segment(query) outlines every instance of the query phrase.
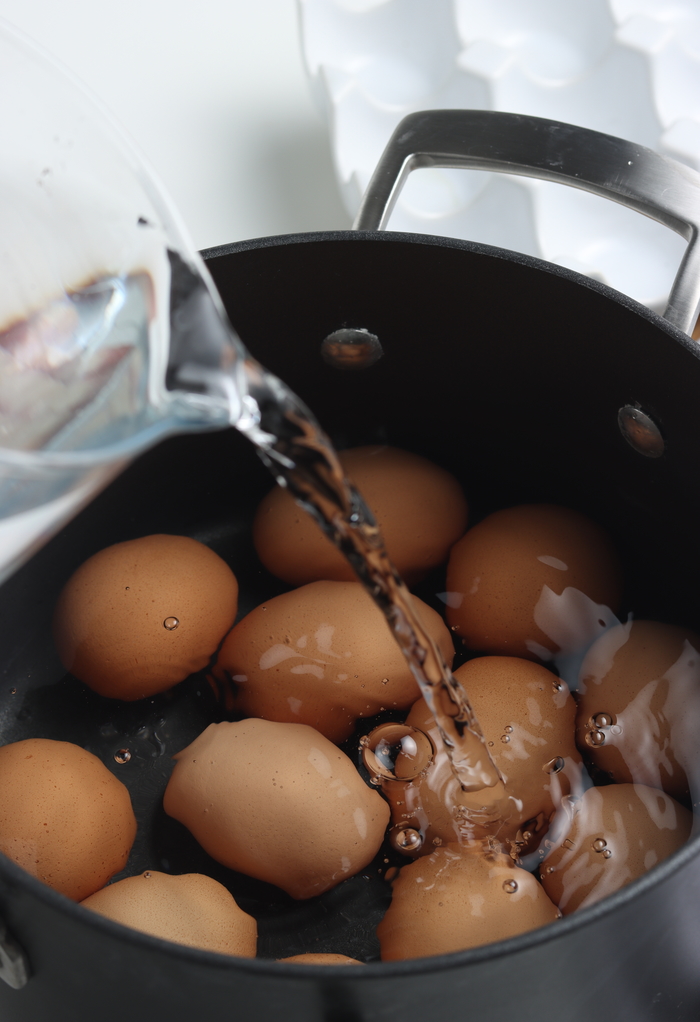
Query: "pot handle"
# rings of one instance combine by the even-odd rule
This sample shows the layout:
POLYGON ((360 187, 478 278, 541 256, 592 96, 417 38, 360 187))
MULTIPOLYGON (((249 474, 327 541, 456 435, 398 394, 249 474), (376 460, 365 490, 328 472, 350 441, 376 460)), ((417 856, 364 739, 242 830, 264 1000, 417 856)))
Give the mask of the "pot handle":
POLYGON ((644 147, 599 132, 533 116, 481 110, 439 110, 410 113, 399 124, 388 143, 364 195, 354 226, 358 230, 383 230, 410 171, 426 167, 459 167, 521 175, 562 183, 612 199, 658 221, 680 234, 689 243, 672 287, 664 319, 689 334, 697 321, 700 299, 700 174, 684 165, 644 147))

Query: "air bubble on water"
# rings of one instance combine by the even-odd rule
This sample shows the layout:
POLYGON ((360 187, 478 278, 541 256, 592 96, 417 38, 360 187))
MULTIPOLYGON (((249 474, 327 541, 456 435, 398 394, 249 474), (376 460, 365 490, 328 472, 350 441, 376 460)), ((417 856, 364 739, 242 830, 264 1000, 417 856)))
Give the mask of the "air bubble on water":
POLYGON ((390 839, 391 843, 395 850, 405 854, 412 854, 418 852, 423 844, 423 837, 419 831, 411 827, 405 827, 391 832, 390 839))
POLYGON ((602 838, 594 839, 592 846, 595 852, 601 852, 605 850, 607 845, 606 840, 602 838))
POLYGON ((152 876, 152 872, 150 871, 146 871, 143 873, 143 877, 146 878, 151 878, 152 876))
POLYGON ((557 773, 564 769, 565 765, 565 760, 561 757, 556 757, 543 765, 543 771, 549 774, 557 773))
POLYGON ((593 723, 597 728, 610 727, 614 722, 613 717, 609 714, 600 712, 593 717, 593 723))
POLYGON ((609 859, 612 855, 612 851, 610 849, 606 848, 603 852, 603 856, 605 859, 609 859))
POLYGON ((509 725, 504 728, 505 733, 508 734, 512 734, 513 732, 513 727, 509 725))
POLYGON ((586 743, 591 747, 598 747, 604 744, 606 738, 605 733, 599 730, 594 730, 587 733, 585 737, 586 743))
POLYGON ((124 748, 117 751, 114 755, 114 759, 117 763, 121 764, 125 764, 129 762, 132 757, 132 755, 129 749, 124 748))
POLYGON ((377 726, 367 737, 368 741, 362 748, 362 756, 365 767, 372 776, 389 781, 400 781, 409 782, 425 771, 432 762, 435 751, 431 740, 423 731, 407 725, 394 723, 377 726))
POLYGON ((544 871, 546 874, 550 874, 554 872, 554 867, 550 865, 546 867, 544 871))
POLYGON ((505 734, 503 735, 502 735, 500 741, 504 744, 508 744, 511 740, 509 735, 505 734))
POLYGON ((517 892, 518 888, 518 883, 514 880, 510 879, 503 882, 502 886, 504 891, 508 894, 512 894, 517 892))
POLYGON ((170 631, 174 630, 178 627, 180 623, 178 618, 173 616, 169 616, 164 619, 163 624, 164 628, 170 631))

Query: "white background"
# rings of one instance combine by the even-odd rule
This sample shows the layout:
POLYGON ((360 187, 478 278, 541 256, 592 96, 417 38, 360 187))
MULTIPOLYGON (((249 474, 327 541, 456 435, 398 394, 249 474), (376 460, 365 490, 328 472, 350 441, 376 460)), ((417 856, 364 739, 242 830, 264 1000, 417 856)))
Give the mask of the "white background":
POLYGON ((46 0, 0 0, 0 16, 34 39, 77 74, 125 126, 177 204, 197 248, 273 234, 349 227, 349 217, 342 206, 334 179, 326 128, 313 100, 302 63, 295 0, 46 0))

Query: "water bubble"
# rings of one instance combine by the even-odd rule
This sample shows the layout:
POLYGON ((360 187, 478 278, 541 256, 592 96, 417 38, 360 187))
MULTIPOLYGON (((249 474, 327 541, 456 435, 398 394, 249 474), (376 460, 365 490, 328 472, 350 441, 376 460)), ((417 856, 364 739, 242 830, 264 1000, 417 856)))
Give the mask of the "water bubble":
POLYGON ((179 619, 173 616, 169 616, 163 621, 163 625, 167 630, 171 631, 175 629, 179 626, 179 619))
POLYGON ((603 856, 605 859, 609 859, 612 855, 612 851, 610 849, 606 848, 603 852, 603 856))
POLYGON ((610 714, 604 713, 598 713, 593 718, 593 724, 598 728, 609 727, 614 723, 614 719, 610 714))
POLYGON ((509 725, 504 728, 505 733, 508 734, 512 734, 513 732, 513 727, 509 725))
POLYGON ((544 772, 550 774, 559 772, 565 767, 565 760, 561 757, 556 757, 543 765, 544 772))
POLYGON ((595 852, 601 852, 605 850, 607 844, 606 840, 602 838, 598 838, 593 841, 592 846, 595 852))
POLYGON ((372 776, 381 779, 408 781, 415 779, 431 765, 434 755, 434 747, 428 735, 416 728, 404 724, 390 723, 375 728, 367 737, 367 744, 363 746, 362 755, 364 765, 372 776))
POLYGON ((143 873, 143 877, 146 878, 150 878, 153 876, 152 875, 151 871, 146 871, 143 873))
POLYGON ((610 729, 611 734, 616 736, 622 733, 622 728, 618 725, 613 725, 610 729))
POLYGON ((359 739, 359 744, 361 748, 366 748, 369 744, 369 738, 366 734, 359 739))
POLYGON ((12 695, 16 694, 17 690, 16 687, 12 687, 10 690, 10 694, 12 695))
POLYGON ((569 849, 574 849, 575 845, 573 841, 569 838, 566 838, 563 843, 564 847, 565 847, 569 849))
POLYGON ((129 762, 132 757, 130 750, 125 748, 119 750, 115 753, 113 758, 117 763, 121 764, 125 764, 129 762))
POLYGON ((382 680, 382 684, 385 685, 386 685, 389 683, 389 679, 387 678, 383 678, 382 680))
POLYGON ((433 845, 437 847, 441 846, 443 843, 443 841, 441 837, 436 835, 432 840, 433 845))
POLYGON ((323 341, 321 347, 321 354, 324 362, 337 369, 350 370, 356 370, 368 368, 381 358, 383 353, 382 345, 377 336, 370 333, 365 328, 341 328, 328 335, 323 341))
POLYGON ((585 740, 588 745, 592 747, 598 747, 604 744, 606 738, 605 733, 599 730, 594 730, 587 733, 585 737, 585 740))
POLYGON ((554 872, 554 867, 550 865, 546 867, 544 871, 546 874, 550 874, 554 872))
POLYGON ((406 827, 391 831, 390 840, 393 847, 398 851, 404 854, 412 854, 419 851, 423 844, 423 837, 419 831, 411 827, 406 827))
POLYGON ((554 680, 552 683, 553 690, 556 692, 560 692, 561 691, 563 687, 562 683, 558 680, 554 680))
POLYGON ((493 747, 494 746, 494 742, 493 741, 489 741, 488 744, 489 747, 493 747))
POLYGON ((502 887, 507 894, 511 894, 516 893, 518 889, 518 885, 516 881, 511 879, 503 882, 502 887))
POLYGON ((509 735, 505 734, 503 735, 502 735, 500 741, 504 744, 508 744, 511 740, 509 735))

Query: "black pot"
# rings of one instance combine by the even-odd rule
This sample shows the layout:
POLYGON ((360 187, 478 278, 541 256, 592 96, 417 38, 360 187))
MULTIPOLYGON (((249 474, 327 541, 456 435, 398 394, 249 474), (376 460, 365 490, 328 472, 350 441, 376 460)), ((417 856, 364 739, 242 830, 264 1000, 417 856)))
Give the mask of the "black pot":
MULTIPOLYGON (((240 960, 192 950, 129 930, 78 907, 0 856, 0 914, 8 930, 0 942, 0 974, 21 989, 0 983, 0 1017, 5 1022, 148 1022, 153 1019, 266 1022, 402 1022, 411 1018, 580 1022, 682 1022, 700 1017, 700 837, 607 900, 545 928, 499 944, 437 958, 348 969, 278 965, 269 958, 315 949, 370 957, 377 951, 372 932, 389 898, 378 864, 321 898, 303 904, 216 865, 159 806, 173 754, 190 741, 219 711, 206 681, 196 676, 167 694, 132 705, 102 700, 65 674, 51 645, 49 626, 54 600, 66 578, 87 556, 108 544, 157 531, 188 534, 204 540, 229 561, 242 584, 242 614, 283 587, 257 565, 248 533, 252 511, 270 480, 246 441, 233 432, 172 438, 142 457, 0 590, 0 743, 32 736, 71 740, 95 752, 130 789, 141 828, 126 875, 148 868, 207 872, 228 885, 242 906, 259 917, 262 959, 240 960), (127 744, 133 758, 120 766, 113 754, 127 744)), ((496 508, 524 501, 551 501, 579 508, 611 531, 626 567, 625 611, 699 629, 700 599, 696 567, 700 560, 700 363, 697 346, 681 329, 603 285, 537 260, 474 244, 440 238, 370 232, 341 232, 262 239, 204 253, 232 321, 254 355, 295 389, 342 447, 380 440, 415 450, 450 468, 463 481, 476 520, 496 508), (380 339, 385 356, 366 371, 340 372, 319 356, 322 339, 340 327, 365 328, 380 339), (661 430, 663 455, 643 456, 619 432, 618 411, 627 406, 642 409, 661 430)), ((434 602, 440 579, 431 579, 421 595, 434 602)))

